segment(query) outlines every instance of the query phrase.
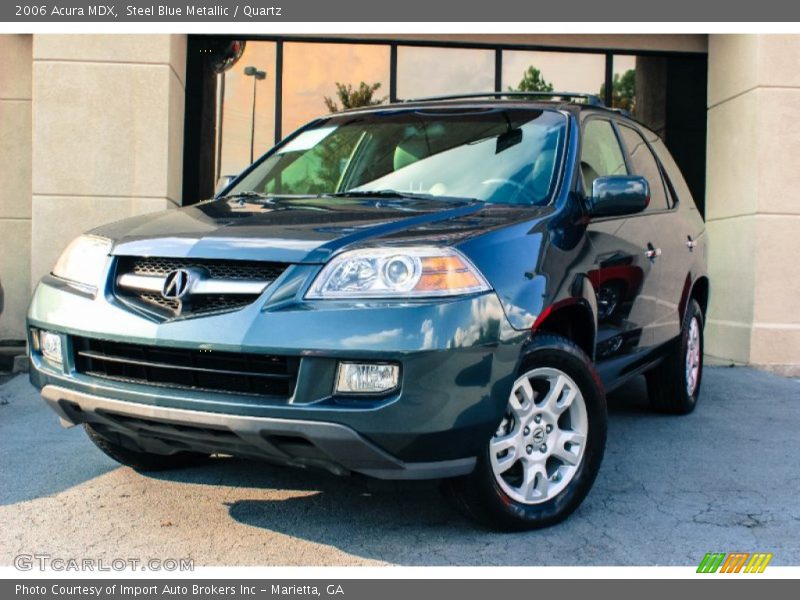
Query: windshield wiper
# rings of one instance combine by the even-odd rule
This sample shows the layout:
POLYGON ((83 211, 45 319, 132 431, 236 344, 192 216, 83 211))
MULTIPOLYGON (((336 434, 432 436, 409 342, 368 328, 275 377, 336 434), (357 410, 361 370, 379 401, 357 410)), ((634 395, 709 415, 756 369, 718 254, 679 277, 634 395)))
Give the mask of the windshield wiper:
POLYGON ((391 198, 429 199, 445 201, 462 200, 477 201, 473 198, 468 198, 444 196, 418 192, 403 192, 391 189, 381 189, 379 190, 354 190, 339 192, 335 192, 320 194, 318 198, 332 197, 330 198, 349 197, 353 197, 358 198, 362 197, 391 198))
POLYGON ((240 192, 234 193, 223 196, 218 197, 217 200, 245 199, 246 198, 271 199, 275 197, 274 196, 267 194, 257 192, 253 191, 242 191, 240 192))
POLYGON ((319 195, 318 197, 389 197, 394 198, 427 196, 427 195, 409 192, 405 193, 390 189, 382 189, 380 190, 354 190, 338 192, 324 193, 319 195))
POLYGON ((236 200, 255 199, 269 201, 278 200, 284 198, 290 199, 295 198, 312 198, 319 197, 311 194, 268 194, 249 190, 218 197, 215 200, 236 200))

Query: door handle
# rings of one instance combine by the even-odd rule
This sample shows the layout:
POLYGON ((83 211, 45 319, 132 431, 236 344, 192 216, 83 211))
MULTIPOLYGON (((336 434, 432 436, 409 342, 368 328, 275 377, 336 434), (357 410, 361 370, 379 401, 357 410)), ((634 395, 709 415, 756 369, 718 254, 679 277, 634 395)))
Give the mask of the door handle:
POLYGON ((645 252, 645 256, 649 259, 653 260, 661 256, 662 252, 660 248, 656 248, 650 243, 648 243, 647 249, 645 252))

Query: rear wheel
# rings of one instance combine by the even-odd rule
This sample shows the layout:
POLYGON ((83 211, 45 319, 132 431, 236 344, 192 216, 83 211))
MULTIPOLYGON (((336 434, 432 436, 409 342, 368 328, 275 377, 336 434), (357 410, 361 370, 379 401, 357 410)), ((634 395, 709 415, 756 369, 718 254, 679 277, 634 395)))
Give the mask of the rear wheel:
POLYGON ((504 530, 521 530, 545 527, 561 521, 578 507, 592 486, 602 460, 606 435, 606 410, 604 394, 589 359, 575 344, 559 336, 541 335, 534 340, 537 346, 526 358, 522 373, 515 382, 503 417, 494 436, 490 439, 472 475, 446 482, 446 488, 467 515, 493 528, 504 530))
POLYGON ((648 394, 651 406, 655 411, 673 414, 688 414, 694 410, 699 396, 703 364, 703 329, 704 323, 702 311, 696 300, 692 299, 687 307, 681 330, 681 334, 670 354, 656 367, 647 374, 648 394))
POLYGON ((181 468, 199 464, 208 460, 209 455, 189 452, 179 452, 174 454, 166 455, 144 452, 123 436, 109 429, 103 429, 85 422, 84 428, 90 440, 102 451, 111 458, 118 462, 135 470, 144 472, 151 471, 160 471, 181 468))

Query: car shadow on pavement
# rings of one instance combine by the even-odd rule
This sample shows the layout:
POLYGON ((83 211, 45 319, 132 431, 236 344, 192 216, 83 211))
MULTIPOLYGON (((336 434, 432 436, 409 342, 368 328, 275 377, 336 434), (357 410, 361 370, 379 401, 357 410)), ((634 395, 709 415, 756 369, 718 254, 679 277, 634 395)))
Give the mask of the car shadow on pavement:
MULTIPOLYGON (((597 498, 581 507, 573 518, 559 526, 542 531, 510 536, 490 531, 463 517, 440 492, 435 482, 381 482, 358 477, 337 477, 324 471, 275 466, 263 462, 228 458, 213 459, 204 469, 190 469, 149 476, 198 485, 220 485, 241 489, 245 497, 227 502, 228 513, 234 521, 247 526, 337 548, 351 555, 397 564, 492 564, 492 558, 479 555, 485 542, 533 544, 534 540, 550 540, 586 528, 585 520, 604 508, 597 498), (451 549, 459 547, 469 549, 463 554, 451 549), (441 553, 431 552, 442 543, 441 553), (257 490, 248 495, 245 489, 257 490)), ((609 398, 611 418, 617 413, 645 419, 648 412, 643 382, 632 382, 629 386, 609 398)), ((520 564, 528 564, 532 561, 549 562, 543 550, 542 556, 532 554, 520 559, 520 564)))

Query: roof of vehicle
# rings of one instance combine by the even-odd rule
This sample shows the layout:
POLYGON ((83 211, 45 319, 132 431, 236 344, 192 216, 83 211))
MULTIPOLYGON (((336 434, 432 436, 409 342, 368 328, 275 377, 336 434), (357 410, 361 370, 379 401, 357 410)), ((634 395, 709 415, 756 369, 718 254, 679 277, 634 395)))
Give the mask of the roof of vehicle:
POLYGON ((510 108, 544 108, 579 112, 589 110, 597 110, 634 119, 629 113, 621 109, 607 107, 599 97, 591 94, 567 92, 522 92, 509 91, 505 92, 486 92, 445 95, 412 99, 391 103, 348 109, 343 113, 379 111, 389 108, 428 108, 445 106, 449 108, 469 108, 495 106, 506 106, 510 108))

